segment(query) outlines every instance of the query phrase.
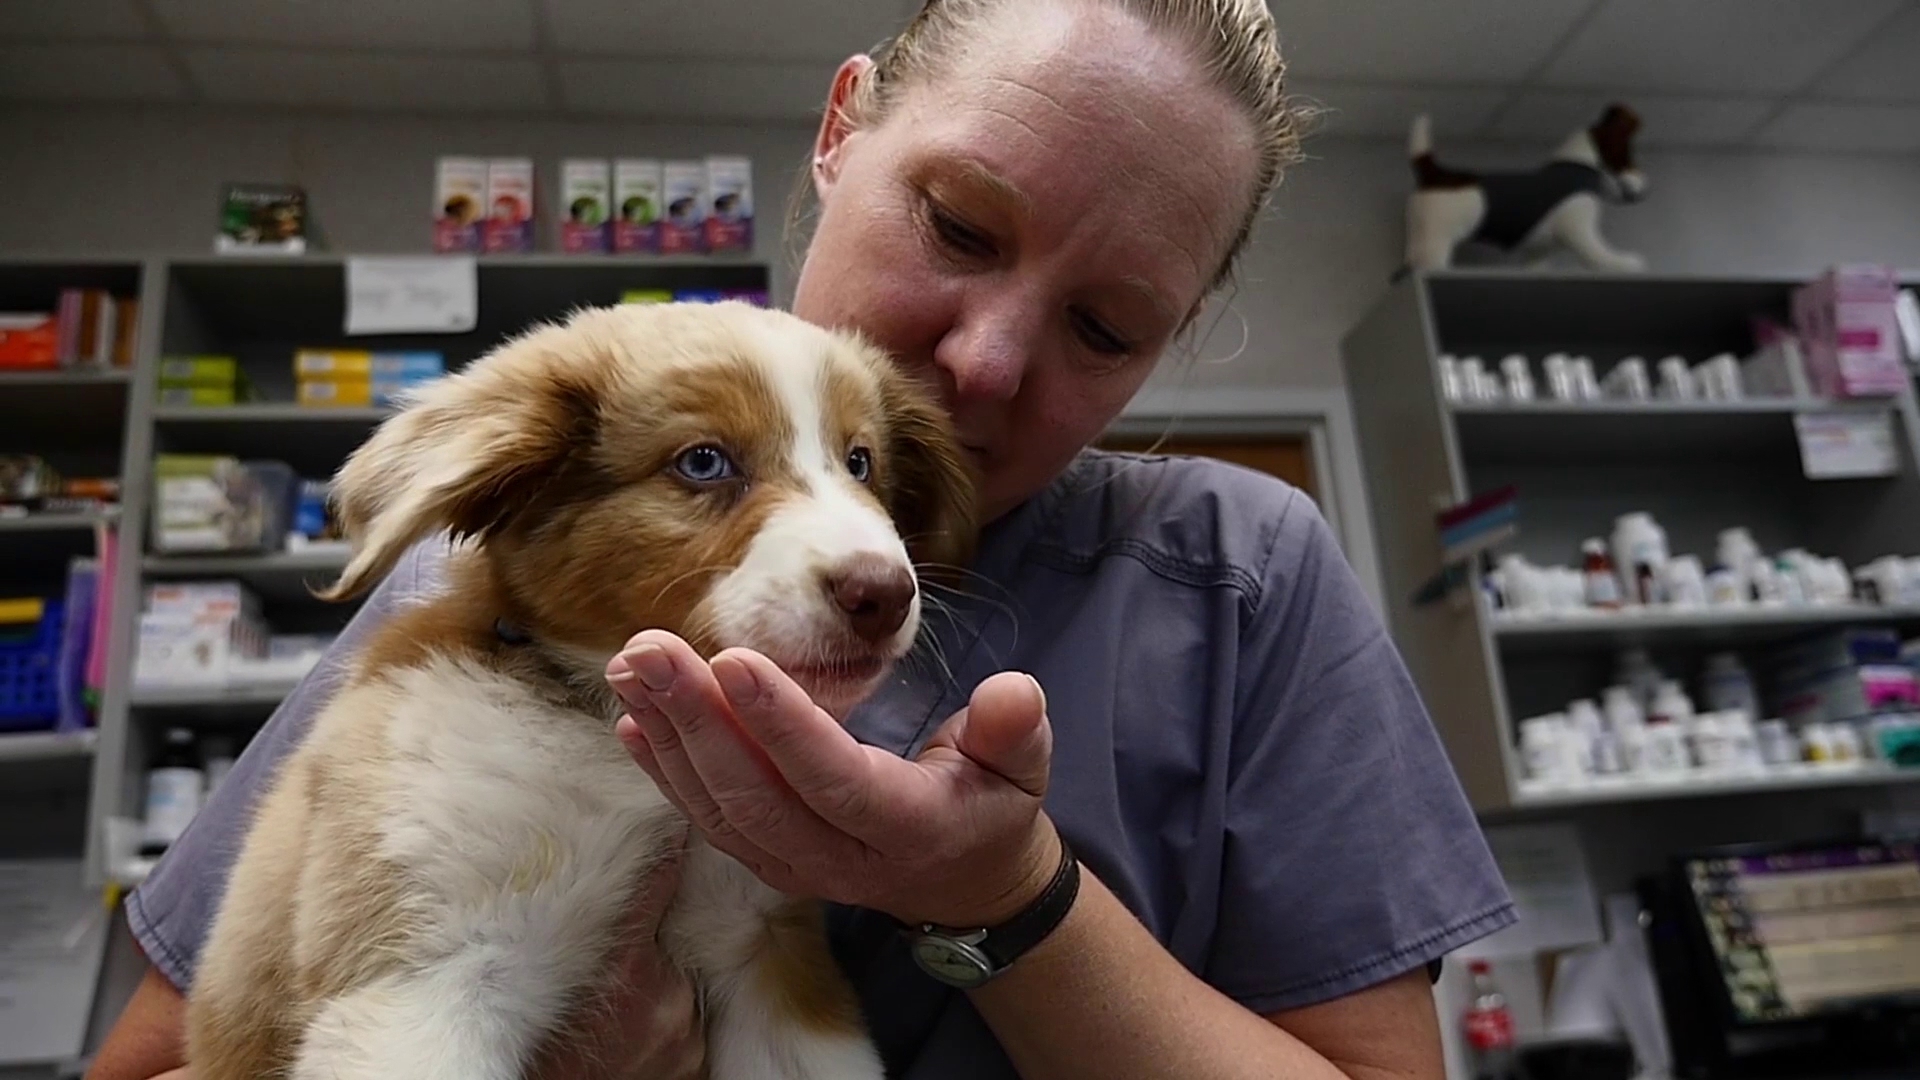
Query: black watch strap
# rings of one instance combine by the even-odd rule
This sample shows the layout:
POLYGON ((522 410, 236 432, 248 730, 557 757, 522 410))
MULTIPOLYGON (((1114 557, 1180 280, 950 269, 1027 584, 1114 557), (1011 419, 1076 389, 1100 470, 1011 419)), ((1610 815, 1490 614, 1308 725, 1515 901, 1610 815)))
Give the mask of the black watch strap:
POLYGON ((974 987, 990 980, 1051 934, 1069 913, 1077 897, 1081 877, 1078 859, 1064 837, 1060 837, 1061 861, 1051 881, 1038 898, 1013 917, 994 927, 958 928, 933 925, 905 926, 916 962, 934 978, 960 988, 974 987))
POLYGON ((1076 899, 1080 883, 1079 863, 1076 856, 1064 837, 1060 837, 1061 862, 1048 886, 1037 899, 1017 915, 996 927, 989 928, 984 940, 979 943, 979 948, 993 960, 997 968, 1005 968, 1046 938, 1064 919, 1076 899))

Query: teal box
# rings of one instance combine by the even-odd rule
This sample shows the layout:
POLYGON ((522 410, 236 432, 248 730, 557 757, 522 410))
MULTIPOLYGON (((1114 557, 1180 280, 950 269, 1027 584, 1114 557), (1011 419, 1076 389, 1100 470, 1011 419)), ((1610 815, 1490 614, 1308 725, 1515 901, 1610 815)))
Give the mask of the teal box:
POLYGON ((375 382, 413 383, 439 377, 445 373, 443 354, 431 351, 390 351, 371 353, 371 376, 375 382))

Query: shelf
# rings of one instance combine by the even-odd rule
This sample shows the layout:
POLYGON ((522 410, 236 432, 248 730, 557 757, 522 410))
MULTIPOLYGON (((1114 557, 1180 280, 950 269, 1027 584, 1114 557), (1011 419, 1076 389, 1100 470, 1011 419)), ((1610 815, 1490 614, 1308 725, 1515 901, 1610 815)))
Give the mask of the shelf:
POLYGON ((155 420, 165 423, 273 424, 291 423, 372 425, 392 415, 394 410, 378 407, 316 407, 285 403, 266 402, 218 406, 162 406, 155 409, 155 420))
POLYGON ((148 555, 143 558, 142 569, 150 573, 172 576, 231 575, 241 576, 253 573, 289 573, 319 570, 339 570, 347 564, 349 552, 337 549, 321 549, 312 551, 211 555, 148 555))
POLYGON ((219 555, 146 555, 141 562, 143 573, 152 578, 175 579, 230 577, 243 581, 269 602, 323 603, 309 589, 327 584, 348 563, 349 553, 344 550, 321 549, 312 551, 219 555))
MULTIPOLYGON (((749 254, 713 256, 573 256, 538 254, 476 257, 477 324, 470 332, 400 336, 412 346, 446 348, 450 359, 469 357, 538 321, 561 318, 577 307, 616 303, 628 289, 767 289, 771 283, 770 264, 749 254)), ((315 256, 176 259, 169 262, 168 293, 188 305, 194 317, 169 326, 164 351, 229 351, 249 341, 299 342, 315 346, 361 340, 344 335, 346 256, 315 256), (197 328, 193 337, 179 336, 190 321, 197 328)))
POLYGON ((1603 647, 1685 644, 1729 645, 1790 638, 1803 633, 1847 625, 1920 623, 1920 608, 1853 604, 1826 606, 1627 610, 1619 614, 1572 614, 1519 617, 1495 614, 1489 619, 1494 634, 1504 651, 1581 651, 1603 647))
POLYGON ((0 370, 0 392, 27 387, 61 387, 110 385, 122 386, 130 381, 130 369, 109 367, 98 369, 85 369, 75 368, 51 370, 0 370))
POLYGON ((133 690, 130 703, 136 708, 178 710, 211 710, 246 709, 276 706, 294 689, 294 684, 257 684, 259 685, 158 687, 133 690))
POLYGON ((1619 402, 1495 404, 1461 403, 1449 407, 1462 456, 1466 463, 1509 462, 1530 465, 1581 465, 1713 460, 1761 461, 1798 470, 1798 438, 1792 417, 1801 412, 1889 413, 1898 407, 1892 402, 1836 402, 1794 399, 1754 399, 1735 402, 1619 402))
POLYGON ((1802 790, 1920 783, 1920 768, 1897 768, 1877 762, 1856 763, 1776 766, 1761 774, 1685 772, 1666 778, 1598 778, 1576 785, 1543 786, 1523 781, 1514 802, 1515 809, 1569 808, 1583 806, 1802 790))
POLYGON ((119 515, 117 509, 82 512, 34 513, 19 516, 0 514, 0 533, 19 532, 76 531, 89 530, 100 524, 115 521, 119 515))
POLYGON ((0 733, 0 763, 50 761, 91 756, 95 751, 98 739, 96 730, 88 729, 77 732, 12 732, 0 733))

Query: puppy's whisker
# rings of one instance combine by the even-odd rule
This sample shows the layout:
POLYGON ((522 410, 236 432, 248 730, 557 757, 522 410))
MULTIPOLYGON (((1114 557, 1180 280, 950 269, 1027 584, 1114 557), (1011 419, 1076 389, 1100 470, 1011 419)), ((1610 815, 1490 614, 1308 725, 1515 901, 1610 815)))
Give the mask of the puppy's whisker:
POLYGON ((671 579, 662 586, 654 597, 652 603, 657 607, 669 592, 677 585, 686 580, 703 574, 724 573, 733 568, 727 564, 711 564, 689 570, 671 579))

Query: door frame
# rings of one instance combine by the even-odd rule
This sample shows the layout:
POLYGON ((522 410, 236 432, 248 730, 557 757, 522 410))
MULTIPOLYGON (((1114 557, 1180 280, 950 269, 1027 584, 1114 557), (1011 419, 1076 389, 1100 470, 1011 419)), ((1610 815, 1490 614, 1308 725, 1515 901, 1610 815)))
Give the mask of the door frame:
POLYGON ((1133 438, 1163 435, 1255 437, 1285 435, 1306 437, 1319 501, 1328 522, 1377 612, 1383 612, 1381 579, 1356 435, 1346 392, 1340 388, 1255 388, 1251 387, 1163 388, 1150 386, 1140 391, 1105 433, 1133 438))

